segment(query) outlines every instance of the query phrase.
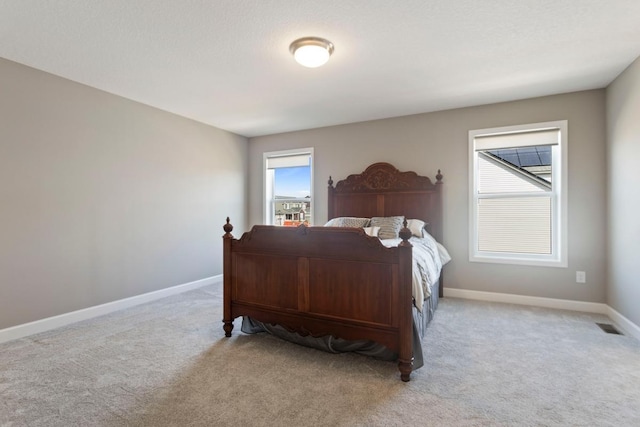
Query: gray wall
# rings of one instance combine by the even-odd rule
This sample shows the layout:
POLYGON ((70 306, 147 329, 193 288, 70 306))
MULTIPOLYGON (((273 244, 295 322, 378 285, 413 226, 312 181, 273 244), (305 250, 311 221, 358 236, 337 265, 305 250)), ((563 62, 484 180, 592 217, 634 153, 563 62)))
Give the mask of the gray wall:
POLYGON ((373 162, 386 161, 403 170, 412 170, 434 177, 439 167, 444 175, 444 243, 454 258, 446 270, 445 287, 605 303, 605 201, 606 192, 605 153, 605 90, 595 90, 526 100, 402 117, 253 138, 249 139, 249 223, 262 223, 262 152, 303 147, 314 147, 316 215, 317 225, 326 221, 326 183, 329 175, 341 179, 352 173, 357 173, 373 162), (569 128, 569 268, 517 266, 473 263, 468 262, 468 130, 558 120, 567 119, 569 128), (587 284, 575 284, 575 270, 587 271, 587 284))
POLYGON ((608 275, 608 304, 617 311, 636 324, 640 326, 640 281, 637 270, 640 258, 640 222, 637 215, 640 210, 640 57, 607 88, 607 137, 608 185, 608 275))
POLYGON ((0 329, 51 316, 221 274, 222 225, 226 216, 231 215, 240 227, 246 222, 247 160, 247 139, 14 63, 0 59, 0 329))

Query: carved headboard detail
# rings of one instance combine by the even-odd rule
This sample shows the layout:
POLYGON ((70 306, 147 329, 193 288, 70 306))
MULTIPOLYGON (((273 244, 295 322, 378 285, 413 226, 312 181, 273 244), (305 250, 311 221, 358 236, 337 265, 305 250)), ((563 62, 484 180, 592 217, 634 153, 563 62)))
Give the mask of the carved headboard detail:
MULTIPOLYGON (((410 190, 435 190, 435 184, 427 177, 417 175, 414 171, 402 172, 389 163, 377 163, 368 167, 365 171, 360 174, 353 174, 336 184, 335 192, 385 191, 410 190)), ((439 170, 436 178, 438 183, 440 183, 442 176, 439 170)))
POLYGON ((328 219, 344 216, 366 217, 403 215, 407 218, 415 218, 423 220, 429 224, 429 230, 437 240, 442 241, 442 201, 441 190, 443 177, 439 170, 434 184, 429 177, 421 176, 412 171, 402 172, 389 163, 375 163, 368 167, 363 173, 350 175, 345 179, 337 182, 333 187, 333 180, 329 177, 328 198, 328 219))

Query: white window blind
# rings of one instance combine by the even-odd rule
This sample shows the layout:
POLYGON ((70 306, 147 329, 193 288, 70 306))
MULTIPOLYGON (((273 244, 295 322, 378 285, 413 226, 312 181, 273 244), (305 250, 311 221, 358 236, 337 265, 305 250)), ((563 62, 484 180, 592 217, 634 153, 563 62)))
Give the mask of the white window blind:
POLYGON ((267 157, 266 161, 266 165, 267 169, 271 169, 293 167, 301 167, 310 165, 310 154, 300 154, 296 155, 286 155, 271 157, 267 157))
POLYGON ((478 204, 478 251, 530 254, 551 254, 551 197, 533 197, 527 198, 518 197, 514 198, 479 199, 478 204))
POLYGON ((559 144, 560 133, 559 129, 546 129, 527 132, 520 132, 497 134, 479 135, 475 136, 475 150, 480 151, 493 150, 503 148, 514 148, 535 146, 554 145, 559 144))

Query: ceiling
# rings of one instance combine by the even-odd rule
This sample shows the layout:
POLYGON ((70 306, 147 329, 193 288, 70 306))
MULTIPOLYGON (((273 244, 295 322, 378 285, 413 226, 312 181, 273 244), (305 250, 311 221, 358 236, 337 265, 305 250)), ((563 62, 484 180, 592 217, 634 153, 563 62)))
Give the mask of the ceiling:
POLYGON ((627 0, 259 0, 0 0, 0 56, 44 71, 248 137, 576 91, 605 87, 640 55, 640 0, 627 0), (335 52, 326 66, 311 70, 295 63, 287 47, 293 40, 306 36, 324 37, 335 43, 335 52))

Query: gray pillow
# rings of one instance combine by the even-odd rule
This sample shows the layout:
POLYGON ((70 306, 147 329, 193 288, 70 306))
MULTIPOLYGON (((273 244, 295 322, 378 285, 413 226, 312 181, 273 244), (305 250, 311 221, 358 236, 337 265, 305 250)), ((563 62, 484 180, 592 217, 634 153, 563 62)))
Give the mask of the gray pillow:
POLYGON ((339 217, 331 220, 325 224, 325 226, 340 227, 347 227, 362 228, 368 226, 370 221, 369 218, 345 217, 339 217))
POLYGON ((371 218, 370 226, 376 226, 381 227, 377 236, 381 239, 393 239, 398 238, 399 231, 402 229, 403 222, 404 220, 404 216, 393 216, 391 217, 375 217, 371 218))

